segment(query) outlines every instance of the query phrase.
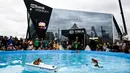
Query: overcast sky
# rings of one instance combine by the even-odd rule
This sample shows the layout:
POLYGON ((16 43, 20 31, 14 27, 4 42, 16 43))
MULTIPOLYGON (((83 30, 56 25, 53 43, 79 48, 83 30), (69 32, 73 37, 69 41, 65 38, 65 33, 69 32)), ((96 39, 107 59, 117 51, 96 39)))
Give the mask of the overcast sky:
MULTIPOLYGON (((23 0, 0 0, 0 35, 4 35, 9 36, 9 35, 16 36, 14 35, 21 37, 25 37, 27 29, 27 21, 26 8, 24 4, 23 0)), ((122 23, 120 12, 118 1, 119 0, 35 0, 38 1, 53 8, 63 9, 76 10, 85 11, 94 12, 109 13, 114 15, 119 25, 119 26, 123 26, 122 23)), ((123 7, 126 20, 127 27, 128 31, 128 34, 130 34, 130 24, 129 26, 130 22, 129 20, 130 18, 130 0, 120 0, 122 1, 122 5, 123 7)))

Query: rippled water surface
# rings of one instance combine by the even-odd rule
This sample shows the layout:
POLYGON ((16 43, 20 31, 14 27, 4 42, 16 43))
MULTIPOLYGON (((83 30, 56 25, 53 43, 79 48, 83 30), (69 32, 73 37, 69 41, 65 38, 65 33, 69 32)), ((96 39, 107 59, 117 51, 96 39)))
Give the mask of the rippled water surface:
POLYGON ((58 67, 55 71, 57 72, 55 73, 130 73, 130 55, 121 53, 116 53, 98 52, 88 52, 82 51, 79 53, 74 52, 76 51, 11 51, 13 52, 9 51, 11 52, 0 52, 0 73, 54 73, 54 70, 39 69, 34 67, 29 67, 24 64, 26 63, 30 63, 36 59, 40 57, 45 64, 54 65, 58 67), (91 62, 91 58, 95 58, 99 61, 99 65, 102 66, 104 67, 102 68, 94 68, 92 63, 91 62))

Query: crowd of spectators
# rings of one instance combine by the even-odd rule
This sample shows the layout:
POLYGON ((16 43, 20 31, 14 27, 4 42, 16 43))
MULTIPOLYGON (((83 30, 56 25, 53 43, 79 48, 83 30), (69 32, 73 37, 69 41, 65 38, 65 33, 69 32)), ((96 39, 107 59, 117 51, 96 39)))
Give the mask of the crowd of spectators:
POLYGON ((58 50, 58 48, 59 44, 55 41, 49 41, 41 39, 40 41, 37 37, 35 40, 21 39, 23 38, 17 39, 19 38, 10 36, 9 38, 5 36, 3 37, 4 36, 0 36, 0 50, 10 51, 11 50, 58 50))
MULTIPOLYGON (((21 39, 23 38, 18 39, 17 37, 11 37, 13 36, 8 37, 4 36, 0 36, 0 50, 6 51, 15 50, 58 50, 62 47, 65 50, 87 50, 88 48, 87 46, 86 48, 86 45, 83 44, 83 42, 79 42, 78 39, 74 41, 70 41, 64 40, 66 41, 61 41, 61 43, 58 43, 58 41, 53 41, 55 40, 50 41, 36 38, 37 39, 32 40, 26 39, 21 39)), ((108 43, 99 43, 94 40, 91 40, 89 44, 88 45, 90 50, 95 51, 106 51, 117 52, 121 52, 130 53, 130 43, 127 41, 123 41, 122 43, 116 42, 112 44, 108 43)))
POLYGON ((83 42, 79 42, 78 40, 74 41, 64 40, 66 41, 62 41, 61 43, 62 47, 66 50, 84 50, 85 48, 83 42))
POLYGON ((104 43, 99 43, 94 40, 91 40, 89 46, 91 50, 96 51, 105 51, 109 52, 107 51, 112 52, 121 52, 130 53, 130 42, 128 40, 124 40, 121 42, 116 41, 112 44, 111 44, 107 42, 108 43, 102 42, 104 43))

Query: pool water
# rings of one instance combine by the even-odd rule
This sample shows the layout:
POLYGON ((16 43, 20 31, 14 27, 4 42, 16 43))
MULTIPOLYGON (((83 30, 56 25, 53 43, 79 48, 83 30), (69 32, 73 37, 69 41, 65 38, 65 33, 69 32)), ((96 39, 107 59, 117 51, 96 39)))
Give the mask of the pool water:
POLYGON ((36 59, 40 57, 45 64, 54 65, 58 67, 56 70, 56 73, 130 73, 130 55, 128 54, 121 53, 103 52, 94 52, 80 51, 80 53, 76 53, 75 51, 10 51, 6 52, 0 52, 0 73, 54 73, 54 70, 39 69, 35 68, 36 69, 26 66, 25 63, 30 63, 36 59), (91 58, 95 58, 99 61, 99 65, 102 66, 104 67, 102 68, 94 68, 92 63, 91 62, 91 58))

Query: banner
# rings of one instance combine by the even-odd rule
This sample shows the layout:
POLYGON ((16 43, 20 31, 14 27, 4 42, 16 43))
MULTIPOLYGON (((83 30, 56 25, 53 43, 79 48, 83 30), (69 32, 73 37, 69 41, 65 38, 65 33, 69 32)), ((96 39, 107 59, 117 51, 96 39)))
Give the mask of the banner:
MULTIPOLYGON (((29 21, 29 17, 31 19, 32 23, 31 25, 33 25, 37 35, 39 38, 43 38, 44 40, 45 36, 49 23, 50 17, 52 12, 52 8, 42 4, 33 0, 24 0, 26 7, 27 7, 27 11, 29 15, 28 19, 29 21)), ((31 31, 30 31, 28 32, 33 32, 31 31)))

